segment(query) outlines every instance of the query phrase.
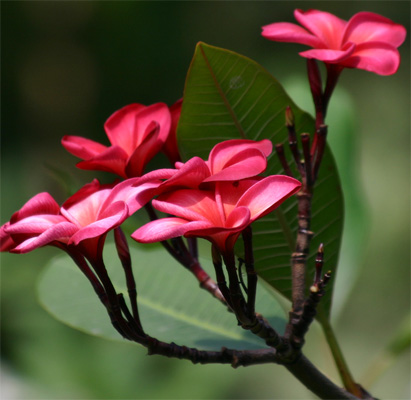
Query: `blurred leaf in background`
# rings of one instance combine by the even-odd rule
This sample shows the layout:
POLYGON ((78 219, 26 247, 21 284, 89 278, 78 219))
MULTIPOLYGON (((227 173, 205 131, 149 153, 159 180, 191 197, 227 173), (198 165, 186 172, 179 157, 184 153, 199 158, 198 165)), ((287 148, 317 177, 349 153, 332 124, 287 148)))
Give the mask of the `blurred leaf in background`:
MULTIPOLYGON (((132 102, 147 104, 165 100, 169 105, 182 96, 185 76, 197 42, 201 41, 237 52, 257 61, 279 80, 296 100, 292 87, 310 94, 305 77, 305 61, 296 54, 303 46, 265 41, 260 36, 260 27, 275 21, 293 21, 293 10, 312 8, 331 12, 347 20, 358 11, 375 11, 409 28, 410 3, 401 1, 223 2, 9 2, 1 2, 2 64, 1 223, 7 221, 12 213, 37 192, 48 191, 62 202, 67 195, 48 173, 46 165, 57 165, 83 184, 95 177, 92 172, 75 170, 75 159, 63 150, 58 141, 66 134, 84 136, 94 140, 104 140, 103 123, 114 111, 132 102)), ((333 321, 341 345, 355 376, 359 377, 372 361, 371 355, 384 348, 409 310, 410 299, 409 274, 409 225, 410 41, 408 37, 401 49, 402 64, 396 76, 382 77, 363 71, 346 70, 342 75, 336 95, 331 101, 328 118, 330 143, 342 176, 347 209, 352 221, 347 222, 339 275, 336 285, 338 303, 338 317, 333 321), (365 200, 368 227, 362 227, 367 221, 356 222, 356 206, 350 198, 350 178, 344 179, 344 172, 350 169, 365 200), (353 253, 349 242, 357 237, 353 253), (340 118, 347 112, 355 117, 340 118)), ((50 317, 39 305, 35 296, 35 282, 45 264, 56 252, 52 249, 42 249, 24 256, 1 254, 1 292, 2 397, 9 399, 102 399, 130 398, 139 399, 308 398, 309 394, 283 368, 273 365, 234 370, 227 366, 193 366, 187 362, 145 356, 145 350, 126 343, 117 343, 89 336, 67 327, 50 317)), ((376 398, 409 399, 410 353, 405 352, 371 389, 376 398)), ((335 380, 337 375, 318 327, 314 326, 307 339, 306 354, 335 380)), ((310 113, 313 108, 296 102, 310 113)))
MULTIPOLYGON (((253 349, 262 348, 261 340, 250 332, 240 329, 233 313, 230 313, 206 291, 198 289, 198 284, 194 277, 187 277, 187 271, 165 251, 161 245, 136 245, 130 250, 134 266, 134 272, 138 285, 138 298, 139 312, 145 332, 159 340, 201 349, 218 351, 223 347, 240 349, 253 349)), ((125 341, 111 325, 106 311, 82 274, 68 256, 64 254, 51 260, 40 279, 38 287, 39 298, 44 307, 57 319, 84 332, 110 339, 125 341)), ((257 296, 256 304, 257 308, 277 331, 283 331, 286 323, 286 316, 284 311, 264 286, 260 284, 257 296)), ((111 279, 118 293, 128 293, 123 270, 120 266, 115 245, 112 243, 105 246, 104 259, 111 279)), ((201 259, 202 266, 210 273, 213 268, 211 260, 201 259)))

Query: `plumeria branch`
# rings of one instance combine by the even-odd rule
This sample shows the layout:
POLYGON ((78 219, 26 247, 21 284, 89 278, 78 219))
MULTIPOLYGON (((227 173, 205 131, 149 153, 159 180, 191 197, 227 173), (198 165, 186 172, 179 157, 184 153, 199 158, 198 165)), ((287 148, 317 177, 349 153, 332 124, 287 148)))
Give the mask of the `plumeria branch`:
MULTIPOLYGON (((189 360, 194 364, 229 364, 234 368, 271 363, 283 365, 303 384, 311 391, 319 397, 323 399, 357 399, 359 398, 346 391, 335 384, 331 381, 323 374, 302 354, 291 360, 287 358, 280 352, 273 348, 269 348, 253 350, 236 350, 224 348, 218 351, 206 351, 166 342, 160 341, 142 332, 133 332, 132 340, 142 345, 148 349, 148 355, 160 355, 165 357, 189 360)), ((131 314, 125 311, 125 315, 132 319, 131 314)), ((124 305, 123 310, 126 310, 125 303, 120 301, 124 305)), ((127 323, 124 320, 122 326, 127 323)), ((133 327, 132 322, 128 326, 133 327)), ((371 396, 363 398, 373 398, 371 396)))
MULTIPOLYGON (((323 290, 329 278, 327 273, 320 282, 317 274, 314 284, 310 289, 310 294, 308 298, 305 297, 306 285, 306 267, 310 246, 311 239, 314 234, 310 229, 311 223, 311 206, 315 183, 317 179, 326 144, 327 129, 324 120, 330 96, 338 78, 337 69, 328 69, 329 72, 334 72, 334 82, 331 78, 327 79, 326 94, 322 92, 321 77, 315 60, 307 60, 310 86, 316 110, 316 130, 313 142, 310 147, 310 136, 305 133, 301 134, 301 142, 303 157, 303 161, 299 160, 299 153, 296 145, 294 119, 290 107, 286 111, 286 124, 289 134, 289 146, 302 180, 301 190, 297 193, 298 205, 298 227, 295 251, 292 255, 292 309, 289 315, 289 322, 286 328, 286 336, 294 348, 301 348, 304 343, 304 336, 316 314, 316 306, 323 295, 323 290)), ((323 328, 344 385, 350 392, 361 398, 364 394, 359 385, 354 381, 333 333, 331 326, 327 323, 323 328)), ((291 170, 286 161, 281 147, 280 152, 276 151, 286 173, 291 170)), ((317 256, 317 266, 322 265, 322 247, 317 256)))
MULTIPOLYGON (((189 360, 194 363, 207 364, 230 364, 233 368, 244 367, 258 364, 273 363, 283 365, 303 384, 312 392, 322 399, 357 399, 359 398, 337 386, 323 374, 302 354, 297 360, 292 363, 285 363, 274 349, 244 350, 242 351, 223 348, 219 351, 203 351, 183 346, 179 346, 173 343, 167 343, 158 341, 152 338, 147 338, 146 342, 148 343, 149 355, 154 355, 156 354, 172 358, 184 359, 189 360)), ((372 399, 372 397, 367 398, 372 399)))
POLYGON ((308 297, 305 301, 301 317, 290 322, 293 324, 291 337, 289 339, 292 346, 297 349, 301 348, 304 344, 304 337, 307 332, 317 313, 317 306, 321 299, 324 295, 326 286, 331 277, 331 271, 328 272, 322 276, 322 269, 324 252, 323 251, 323 245, 321 244, 318 250, 316 260, 316 271, 313 284, 310 288, 310 293, 308 297))
MULTIPOLYGON (((285 366, 298 380, 321 399, 357 399, 359 398, 336 385, 323 374, 302 354, 294 363, 285 363, 275 349, 242 350, 234 350, 223 348, 219 351, 203 351, 183 346, 179 346, 173 343, 167 343, 158 341, 152 338, 146 338, 149 356, 156 354, 172 358, 184 359, 189 360, 194 363, 207 364, 230 364, 233 368, 244 367, 259 364, 274 363, 285 366)), ((373 399, 371 396, 363 398, 373 399)))
POLYGON ((96 268, 109 293, 107 298, 108 304, 107 311, 116 329, 127 339, 140 344, 147 348, 149 355, 162 355, 170 358, 185 359, 195 364, 229 364, 234 368, 270 363, 282 364, 310 390, 322 399, 336 398, 341 399, 356 399, 356 397, 333 383, 314 366, 305 356, 298 352, 291 358, 279 348, 269 348, 254 350, 236 350, 224 348, 218 351, 206 351, 157 340, 144 332, 140 322, 130 313, 121 293, 117 294, 110 281, 102 260, 96 268))

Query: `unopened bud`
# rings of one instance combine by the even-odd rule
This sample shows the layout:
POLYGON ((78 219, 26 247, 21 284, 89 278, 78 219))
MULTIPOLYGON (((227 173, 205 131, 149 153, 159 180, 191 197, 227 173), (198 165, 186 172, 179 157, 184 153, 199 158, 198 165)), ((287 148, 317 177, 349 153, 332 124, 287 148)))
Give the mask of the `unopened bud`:
POLYGON ((319 289, 317 285, 312 285, 310 288, 310 292, 313 293, 318 293, 319 289))
POLYGON ((285 113, 285 119, 287 128, 288 127, 293 127, 295 123, 295 120, 294 115, 290 106, 287 106, 285 113))
POLYGON ((125 236, 121 228, 119 227, 115 229, 114 230, 114 235, 117 252, 121 262, 124 265, 131 266, 131 259, 128 244, 125 236))

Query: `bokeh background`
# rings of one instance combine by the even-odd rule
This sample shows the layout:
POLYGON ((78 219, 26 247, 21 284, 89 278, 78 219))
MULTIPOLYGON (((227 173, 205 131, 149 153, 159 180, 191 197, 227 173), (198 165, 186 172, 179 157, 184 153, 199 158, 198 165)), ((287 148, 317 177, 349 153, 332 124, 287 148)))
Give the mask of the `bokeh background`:
MULTIPOLYGON (((185 77, 196 43, 201 41, 241 53, 259 62, 276 77, 303 108, 312 111, 305 74, 305 61, 296 54, 303 46, 265 41, 260 35, 260 26, 277 21, 293 21, 293 9, 315 8, 331 12, 345 19, 360 11, 371 11, 382 14, 410 29, 410 3, 406 1, 264 1, 121 2, 99 1, 41 2, 1 1, 2 70, 1 83, 1 223, 6 222, 12 213, 37 192, 48 191, 61 202, 74 183, 78 187, 94 178, 94 173, 75 170, 75 160, 59 144, 64 134, 85 136, 97 140, 104 139, 103 123, 112 112, 133 101, 148 104, 161 101, 171 104, 182 96, 185 77), (62 175, 68 187, 61 185, 62 175)), ((409 37, 401 48, 402 64, 396 76, 382 77, 363 71, 345 70, 329 109, 330 142, 341 170, 347 205, 347 223, 335 297, 333 322, 341 345, 355 377, 360 380, 371 364, 375 366, 401 324, 407 326, 410 304, 409 156, 410 152, 410 42, 409 37)), ((45 248, 23 256, 1 254, 1 398, 6 399, 304 399, 313 397, 282 368, 277 366, 259 366, 234 370, 227 366, 193 366, 188 362, 146 356, 146 350, 134 345, 108 341, 87 335, 61 324, 46 313, 36 300, 36 281, 44 266, 56 250, 45 248)), ((377 398, 409 399, 410 354, 407 350, 386 368, 369 389, 377 398)), ((312 326, 305 351, 331 378, 339 380, 318 326, 312 326)))

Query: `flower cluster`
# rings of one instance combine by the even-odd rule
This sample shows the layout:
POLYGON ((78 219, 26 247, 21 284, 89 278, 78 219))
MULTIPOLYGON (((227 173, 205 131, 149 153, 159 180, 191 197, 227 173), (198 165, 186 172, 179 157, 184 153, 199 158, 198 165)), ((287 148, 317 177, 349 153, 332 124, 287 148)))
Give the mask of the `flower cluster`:
POLYGON ((271 141, 231 140, 217 144, 212 150, 207 162, 196 156, 185 163, 179 162, 175 133, 182 102, 178 102, 170 108, 161 103, 145 107, 139 104, 128 105, 115 113, 106 121, 105 129, 112 146, 107 147, 88 139, 71 136, 64 137, 62 143, 67 150, 85 160, 77 164, 79 168, 109 171, 128 179, 116 184, 102 185, 96 180, 86 185, 67 200, 60 207, 49 193, 41 193, 33 197, 0 228, 1 251, 25 253, 45 245, 55 245, 69 252, 75 248, 92 262, 100 258, 106 233, 120 226, 126 219, 156 196, 152 205, 160 211, 175 215, 175 218, 165 218, 151 222, 137 230, 132 236, 137 241, 146 243, 165 240, 179 236, 193 236, 204 237, 217 245, 222 252, 232 251, 234 243, 241 232, 255 220, 267 214, 299 189, 300 183, 295 179, 285 176, 258 177, 267 167, 267 157, 272 151, 271 141), (146 162, 161 150, 166 151, 170 159, 175 161, 175 168, 155 170, 142 175, 146 162))
MULTIPOLYGON (((122 108, 109 117, 104 126, 110 146, 77 136, 64 136, 61 143, 70 153, 82 159, 76 166, 83 169, 111 172, 125 180, 116 184, 102 185, 96 180, 80 189, 61 206, 47 193, 41 193, 33 197, 0 228, 0 250, 23 253, 45 245, 55 245, 69 251, 76 246, 89 259, 99 257, 106 233, 118 227, 131 215, 151 200, 154 208, 174 216, 152 221, 131 234, 135 240, 143 243, 166 240, 180 236, 207 238, 225 254, 231 252, 240 233, 254 221, 270 212, 300 189, 300 182, 287 176, 259 176, 265 171, 272 146, 271 141, 231 140, 217 144, 211 151, 207 161, 195 156, 183 164, 177 148, 176 131, 182 104, 180 100, 170 107, 163 103, 149 105, 131 104, 122 108), (156 170, 144 174, 149 161, 160 151, 165 152, 174 168, 156 170)), ((263 27, 263 36, 271 40, 305 44, 314 48, 299 54, 306 58, 322 60, 329 66, 360 68, 384 75, 393 74, 399 66, 400 58, 397 48, 403 43, 406 33, 403 27, 379 15, 367 12, 358 13, 347 22, 329 13, 316 10, 303 11, 295 10, 295 17, 304 27, 289 23, 275 23, 263 27)), ((326 89, 321 100, 325 105, 332 90, 326 89)), ((338 76, 339 70, 334 75, 334 85, 338 76)))

